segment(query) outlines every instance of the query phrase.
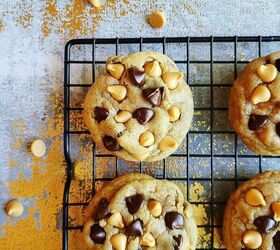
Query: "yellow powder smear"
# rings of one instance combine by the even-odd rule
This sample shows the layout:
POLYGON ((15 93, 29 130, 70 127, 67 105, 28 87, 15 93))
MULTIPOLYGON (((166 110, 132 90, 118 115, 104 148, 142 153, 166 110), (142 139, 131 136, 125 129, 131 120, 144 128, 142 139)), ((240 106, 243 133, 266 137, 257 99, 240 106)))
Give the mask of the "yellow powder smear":
MULTIPOLYGON (((61 209, 62 199, 64 173, 62 147, 62 142, 61 137, 63 130, 63 126, 61 110, 62 99, 61 95, 56 94, 51 97, 52 108, 52 112, 46 120, 46 124, 42 124, 42 128, 38 132, 38 136, 48 142, 48 151, 45 160, 37 159, 28 154, 26 157, 33 159, 28 167, 33 171, 31 177, 24 179, 23 172, 19 172, 18 176, 18 180, 9 184, 10 194, 11 198, 20 198, 24 201, 25 209, 28 213, 27 217, 20 218, 15 222, 7 217, 5 225, 0 226, 5 236, 0 238, 0 245, 4 249, 16 249, 20 246, 21 249, 31 250, 36 249, 61 249, 61 231, 57 229, 57 215, 61 209), (27 199, 34 199, 35 205, 30 205, 27 199), (59 114, 55 116, 54 109, 59 114)), ((23 132, 28 129, 28 125, 19 120, 14 123, 12 137, 17 141, 15 151, 23 152, 26 150, 26 141, 23 140, 23 132)), ((11 160, 10 165, 15 165, 14 160, 11 160)), ((22 162, 22 165, 26 164, 22 162)))
POLYGON ((16 23, 22 27, 23 28, 28 28, 30 27, 32 23, 33 15, 31 13, 27 12, 25 12, 25 13, 21 15, 17 18, 16 19, 16 23))

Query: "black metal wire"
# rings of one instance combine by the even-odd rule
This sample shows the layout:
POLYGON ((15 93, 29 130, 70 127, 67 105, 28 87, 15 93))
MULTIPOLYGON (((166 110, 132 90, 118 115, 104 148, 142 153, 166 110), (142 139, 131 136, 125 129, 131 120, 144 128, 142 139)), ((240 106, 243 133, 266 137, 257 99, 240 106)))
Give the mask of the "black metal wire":
MULTIPOLYGON (((226 181, 234 182, 236 187, 239 182, 247 181, 247 178, 239 178, 238 173, 238 164, 239 158, 258 159, 258 171, 262 172, 262 164, 263 158, 269 159, 275 157, 267 156, 264 157, 251 154, 240 154, 238 148, 238 139, 234 131, 220 130, 214 130, 214 111, 227 111, 227 108, 219 108, 214 106, 214 88, 230 87, 233 84, 214 84, 213 66, 217 64, 229 64, 234 65, 234 77, 237 77, 237 66, 240 64, 245 64, 249 61, 240 61, 237 57, 237 45, 242 42, 253 43, 258 43, 258 55, 262 56, 262 44, 266 42, 280 41, 280 36, 255 36, 257 37, 245 36, 240 37, 234 36, 232 37, 181 37, 147 38, 106 38, 78 39, 70 40, 65 47, 64 76, 64 153, 67 164, 67 172, 63 197, 63 225, 62 246, 64 250, 68 250, 68 232, 71 230, 82 230, 82 225, 74 226, 69 225, 69 207, 79 206, 83 207, 88 205, 88 201, 82 202, 69 202, 71 182, 73 175, 73 164, 71 156, 71 137, 75 135, 85 134, 89 134, 89 131, 77 130, 70 130, 71 121, 70 116, 70 111, 82 111, 83 107, 70 107, 70 89, 78 87, 89 88, 92 84, 87 84, 71 83, 70 73, 70 69, 71 64, 92 64, 92 80, 94 82, 97 65, 106 63, 96 57, 96 45, 100 44, 107 45, 115 45, 115 53, 119 54, 119 45, 124 44, 139 44, 139 52, 143 49, 143 44, 162 44, 162 52, 165 53, 167 44, 174 44, 178 43, 186 45, 186 60, 174 60, 178 64, 186 64, 186 81, 192 88, 201 87, 206 87, 210 88, 210 107, 194 107, 198 111, 206 111, 210 112, 210 131, 190 131, 186 137, 186 152, 172 154, 172 157, 180 158, 181 157, 186 158, 186 176, 174 178, 168 176, 166 170, 166 160, 163 160, 163 176, 159 177, 174 181, 182 181, 187 182, 187 199, 191 200, 189 189, 191 182, 210 182, 211 186, 211 191, 210 200, 201 202, 191 201, 192 204, 210 206, 210 222, 197 227, 209 229, 211 234, 210 242, 210 246, 197 249, 216 249, 214 246, 214 230, 223 226, 215 223, 215 206, 224 206, 225 202, 216 201, 214 196, 215 192, 215 183, 226 181), (211 158, 210 171, 210 177, 190 178, 189 159, 192 158, 211 158), (210 80, 209 84, 190 84, 190 64, 206 64, 210 65, 210 80), (233 178, 216 178, 214 174, 214 159, 221 158, 233 158, 235 166, 233 178), (213 145, 215 134, 234 135, 234 153, 224 154, 214 152, 213 145), (191 153, 189 149, 189 135, 210 135, 210 153, 191 153), (213 43, 234 43, 233 60, 214 60, 213 53, 213 43), (210 59, 202 60, 190 60, 190 43, 209 44, 210 52, 210 59), (92 45, 92 61, 72 60, 70 56, 73 45, 92 45)), ((92 151, 92 195, 95 195, 95 183, 109 181, 114 178, 97 178, 95 173, 96 163, 96 158, 109 157, 115 157, 109 154, 97 153, 93 142, 92 151)), ((119 170, 119 163, 117 157, 115 163, 116 176, 119 170)), ((139 172, 143 171, 142 163, 139 163, 139 172)))

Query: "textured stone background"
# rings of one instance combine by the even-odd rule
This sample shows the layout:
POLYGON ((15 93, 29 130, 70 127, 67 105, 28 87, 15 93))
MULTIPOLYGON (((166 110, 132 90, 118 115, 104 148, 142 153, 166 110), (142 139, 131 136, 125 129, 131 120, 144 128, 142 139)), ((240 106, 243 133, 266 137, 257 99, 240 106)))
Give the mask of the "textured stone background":
MULTIPOLYGON (((19 198, 27 208, 20 219, 9 219, 0 209, 0 249, 61 249, 61 224, 60 220, 64 170, 64 161, 62 151, 62 93, 63 71, 63 51, 65 43, 71 38, 84 37, 141 37, 176 36, 243 35, 279 35, 280 19, 280 0, 221 0, 217 1, 181 0, 144 1, 134 0, 103 0, 101 9, 94 9, 84 0, 43 0, 37 1, 17 0, 1 0, 0 7, 0 80, 1 85, 0 106, 0 201, 2 208, 10 198, 19 198), (42 137, 48 145, 48 154, 42 159, 35 159, 27 152, 28 144, 32 138, 42 137), (146 22, 147 15, 153 10, 165 10, 168 25, 162 30, 153 30, 146 22)), ((208 197, 203 196, 208 184, 194 184, 191 194, 197 200, 202 201, 208 197)), ((84 191, 89 185, 86 181, 72 188, 75 200, 83 200, 86 196, 84 191)), ((73 73, 76 78, 89 84, 88 70, 76 68, 73 73)), ((196 211, 198 215, 198 221, 202 224, 210 220, 206 214, 208 207, 198 207, 196 211)), ((200 158, 200 167, 193 166, 193 173, 203 175, 202 166, 209 170, 206 163, 200 158)), ((208 247, 209 232, 201 230, 202 238, 200 242, 202 247, 208 247)), ((74 235, 70 237, 71 248, 82 249, 75 239, 80 236, 74 235)), ((257 56, 244 46, 242 54, 248 59, 257 56)), ((257 170, 248 171, 245 166, 251 166, 252 161, 245 159, 242 166, 249 176, 257 170)), ((90 156, 86 149, 78 151, 86 163, 90 156)), ((266 162, 267 167, 279 168, 279 160, 266 162)), ((280 47, 278 44, 266 48, 267 53, 280 47)), ((96 171, 101 175, 109 174, 105 169, 96 171)), ((203 81, 203 74, 197 69, 198 75, 203 81)), ((196 127, 199 128, 206 124, 197 122, 196 127)), ((198 142, 194 140, 194 148, 199 146, 198 142)), ((225 168, 232 163, 223 162, 225 168)), ((217 246, 219 246, 219 236, 217 236, 217 246)), ((81 211, 72 211, 75 215, 81 211)), ((252 163, 257 165, 258 160, 252 163)))

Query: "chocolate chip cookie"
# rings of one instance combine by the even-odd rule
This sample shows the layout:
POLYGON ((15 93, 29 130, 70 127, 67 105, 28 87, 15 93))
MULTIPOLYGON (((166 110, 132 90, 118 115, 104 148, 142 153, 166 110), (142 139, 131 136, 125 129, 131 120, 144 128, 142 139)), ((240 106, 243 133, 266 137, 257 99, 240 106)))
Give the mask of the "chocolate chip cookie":
POLYGON ((258 154, 271 155, 280 155, 280 52, 276 52, 266 56, 254 60, 247 65, 241 76, 236 79, 231 90, 229 102, 229 119, 233 128, 238 134, 248 148, 258 154))
POLYGON ((123 250, 127 249, 131 250, 144 249, 178 249, 195 249, 197 238, 197 230, 195 221, 192 214, 191 205, 185 201, 182 193, 178 186, 171 182, 164 180, 159 180, 146 178, 141 180, 133 181, 121 187, 110 200, 106 198, 100 200, 96 207, 92 212, 92 216, 86 223, 84 227, 84 231, 86 242, 90 249, 112 249, 123 250))
POLYGON ((169 58, 161 53, 153 52, 141 52, 123 56, 116 56, 110 57, 107 61, 106 67, 107 73, 98 77, 88 92, 84 104, 84 110, 83 115, 85 123, 97 145, 105 149, 115 155, 130 161, 145 161, 149 162, 162 159, 174 152, 180 145, 189 129, 193 114, 193 104, 192 93, 183 78, 183 73, 179 71, 174 62, 169 58))
POLYGON ((271 250, 280 250, 280 227, 279 223, 280 219, 280 171, 268 171, 254 177, 240 186, 231 196, 227 204, 224 217, 223 230, 223 236, 225 244, 228 250, 248 249, 271 250))

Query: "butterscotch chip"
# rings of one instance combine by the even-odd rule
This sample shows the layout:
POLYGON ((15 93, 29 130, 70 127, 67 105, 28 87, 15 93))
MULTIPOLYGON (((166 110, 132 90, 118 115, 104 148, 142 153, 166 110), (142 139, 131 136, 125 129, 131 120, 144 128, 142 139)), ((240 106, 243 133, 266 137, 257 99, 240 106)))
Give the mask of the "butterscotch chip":
POLYGON ((245 245, 248 249, 258 249, 262 244, 262 237, 260 233, 258 231, 254 230, 249 230, 245 232, 243 236, 243 241, 245 245))
POLYGON ((148 208, 151 213, 154 217, 157 217, 161 215, 162 211, 162 207, 161 203, 155 200, 151 200, 150 202, 149 200, 148 207, 148 208))
POLYGON ((97 8, 99 8, 101 5, 99 0, 88 0, 88 2, 92 5, 97 8))
POLYGON ((127 94, 127 90, 125 86, 118 84, 120 85, 112 85, 107 87, 107 90, 114 99, 118 101, 122 101, 124 98, 125 100, 125 98, 127 94))
POLYGON ((13 199, 15 200, 10 200, 6 205, 5 209, 8 215, 13 217, 17 217, 21 216, 24 210, 24 208, 22 204, 19 200, 13 199))
POLYGON ((119 80, 121 78, 124 71, 124 66, 121 64, 115 63, 117 64, 108 64, 107 63, 106 68, 113 77, 119 80))
POLYGON ((168 110, 168 111, 170 122, 174 122, 178 120, 179 119, 181 114, 179 108, 175 106, 171 106, 168 110))
POLYGON ((253 188, 252 187, 245 195, 245 200, 248 205, 256 207, 257 206, 265 206, 266 204, 265 200, 262 193, 257 189, 253 188))
POLYGON ((131 119, 132 117, 132 113, 128 111, 124 110, 121 110, 114 118, 116 122, 120 123, 124 123, 131 119))
POLYGON ((159 149, 162 151, 166 151, 175 149, 177 147, 177 143, 172 137, 168 136, 164 137, 160 142, 159 145, 159 149))
POLYGON ((278 202, 274 202, 271 206, 273 213, 273 219, 278 222, 280 221, 280 201, 276 201, 278 202))
POLYGON ((125 234, 121 233, 117 234, 112 236, 110 242, 111 240, 111 243, 114 248, 114 249, 119 250, 124 250, 126 249, 127 237, 125 234))
POLYGON ((141 237, 140 242, 141 245, 149 247, 154 247, 156 243, 154 238, 152 234, 148 232, 146 233, 141 237))
POLYGON ((257 104, 262 102, 266 102, 270 100, 271 94, 270 90, 265 86, 261 85, 260 85, 256 87, 252 94, 251 99, 252 103, 256 105, 257 104))
POLYGON ((150 132, 150 131, 146 131, 140 135, 139 141, 140 145, 145 146, 143 147, 148 147, 152 145, 154 143, 155 139, 153 133, 150 132))
POLYGON ((257 73, 260 79, 265 82, 271 82, 276 78, 277 74, 277 68, 272 64, 267 64, 265 65, 259 65, 257 68, 257 73))
POLYGON ((120 212, 119 212, 112 214, 108 219, 107 221, 109 224, 114 226, 118 228, 123 228, 124 226, 123 220, 122 216, 120 212))
POLYGON ((46 152, 46 146, 44 142, 45 141, 39 140, 41 139, 37 139, 33 141, 31 145, 31 149, 30 147, 31 152, 34 156, 39 158, 44 156, 46 152))
POLYGON ((147 74, 152 77, 160 77, 162 73, 162 70, 158 61, 153 61, 151 62, 150 62, 146 64, 145 63, 144 69, 147 74))
POLYGON ((163 12, 156 11, 151 13, 148 19, 149 24, 154 28, 162 28, 164 27, 166 22, 165 13, 163 12))

